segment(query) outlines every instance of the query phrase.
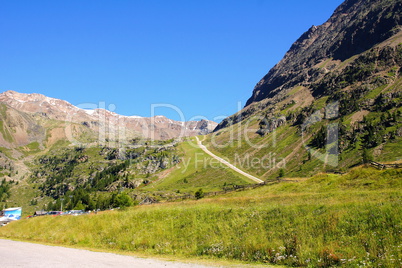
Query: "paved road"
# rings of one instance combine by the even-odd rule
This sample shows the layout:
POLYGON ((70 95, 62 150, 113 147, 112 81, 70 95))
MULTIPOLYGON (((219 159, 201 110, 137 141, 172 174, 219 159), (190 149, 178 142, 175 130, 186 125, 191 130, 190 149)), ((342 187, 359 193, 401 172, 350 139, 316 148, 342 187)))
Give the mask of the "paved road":
POLYGON ((172 262, 141 258, 108 253, 97 252, 68 248, 21 242, 0 239, 0 267, 64 267, 97 267, 95 268, 109 267, 161 268, 207 268, 208 266, 172 262))
POLYGON ((205 147, 207 146, 202 145, 202 143, 196 135, 196 137, 197 143, 202 150, 209 155, 220 162, 221 163, 227 166, 238 173, 258 183, 264 183, 264 181, 243 171, 231 164, 227 161, 217 156, 211 152, 205 147))

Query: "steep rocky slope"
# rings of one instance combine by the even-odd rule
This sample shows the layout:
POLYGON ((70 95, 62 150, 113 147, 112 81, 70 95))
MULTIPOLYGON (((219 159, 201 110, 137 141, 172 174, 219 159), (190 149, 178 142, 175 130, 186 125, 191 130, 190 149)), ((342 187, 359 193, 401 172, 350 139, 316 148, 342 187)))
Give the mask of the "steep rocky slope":
POLYGON ((25 113, 19 111, 10 107, 8 107, 4 104, 0 104, 0 123, 1 121, 0 130, 1 133, 0 138, 0 146, 9 148, 13 145, 18 146, 23 146, 35 141, 39 141, 42 142, 45 138, 45 131, 43 127, 31 116, 25 113))
POLYGON ((353 83, 373 75, 376 70, 356 70, 355 66, 373 63, 374 57, 356 60, 360 54, 373 49, 378 58, 385 67, 399 66, 397 72, 401 64, 400 54, 402 38, 401 32, 402 26, 402 0, 347 0, 337 8, 329 20, 320 26, 313 26, 294 43, 281 61, 268 72, 256 85, 251 96, 248 100, 244 109, 238 113, 226 119, 218 126, 217 130, 238 122, 261 110, 274 105, 286 99, 288 102, 295 101, 300 108, 310 105, 313 100, 324 95, 333 95, 337 90, 323 91, 323 87, 318 87, 315 85, 330 75, 335 76, 346 68, 351 68, 345 72, 360 72, 366 77, 357 77, 353 83))
POLYGON ((327 22, 320 26, 313 26, 297 40, 283 58, 256 86, 244 109, 221 122, 209 138, 209 145, 211 149, 234 162, 236 162, 252 173, 266 179, 285 173, 292 176, 307 176, 322 171, 343 172, 352 166, 373 160, 385 162, 398 162, 402 160, 402 22, 402 0, 347 0, 338 8, 327 22))
MULTIPOLYGON (((284 93, 289 89, 298 85, 308 86, 322 78, 326 73, 330 72, 340 65, 340 63, 352 57, 370 49, 388 39, 401 31, 402 17, 401 13, 402 7, 402 1, 374 0, 347 0, 340 6, 336 10, 332 16, 327 22, 320 26, 313 26, 298 39, 292 46, 281 61, 258 83, 254 89, 252 97, 247 102, 247 106, 253 103, 268 98, 272 98, 280 93, 284 93)), ((313 95, 318 95, 319 92, 313 91, 313 95)), ((385 54, 390 51, 384 51, 385 54)))

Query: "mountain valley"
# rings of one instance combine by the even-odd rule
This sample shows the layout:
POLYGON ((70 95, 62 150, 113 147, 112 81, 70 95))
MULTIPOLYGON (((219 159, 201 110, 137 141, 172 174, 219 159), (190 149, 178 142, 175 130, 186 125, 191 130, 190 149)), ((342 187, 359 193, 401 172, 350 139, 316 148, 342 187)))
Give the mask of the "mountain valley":
POLYGON ((40 217, 10 225, 10 234, 0 230, 2 236, 102 249, 141 252, 153 255, 174 255, 213 258, 298 267, 379 267, 398 267, 401 262, 402 138, 402 0, 346 0, 323 25, 312 27, 293 44, 282 60, 257 83, 244 109, 218 123, 206 120, 181 122, 158 116, 149 118, 122 116, 101 107, 79 108, 67 102, 37 94, 25 94, 9 91, 0 94, 0 174, 3 178, 0 188, 0 203, 7 207, 23 206, 25 215, 41 210, 106 210, 118 207, 122 210, 85 216, 65 219, 40 217), (39 237, 48 224, 62 229, 72 225, 71 230, 54 235, 46 230, 43 240, 39 237), (81 225, 87 226, 91 232, 81 234, 81 225))

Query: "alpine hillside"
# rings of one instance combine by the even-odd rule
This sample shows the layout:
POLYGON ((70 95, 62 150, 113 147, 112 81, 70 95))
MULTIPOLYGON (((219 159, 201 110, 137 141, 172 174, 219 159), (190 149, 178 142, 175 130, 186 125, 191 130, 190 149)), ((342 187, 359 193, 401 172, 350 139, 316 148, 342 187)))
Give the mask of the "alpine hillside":
POLYGON ((74 202, 66 198, 64 202, 64 208, 108 208, 112 206, 120 206, 112 199, 121 188, 134 189, 155 179, 154 175, 175 165, 180 162, 179 152, 176 148, 179 141, 189 136, 206 134, 212 131, 218 123, 206 120, 182 122, 172 120, 162 116, 156 116, 151 118, 122 116, 104 109, 96 109, 88 110, 79 108, 63 100, 55 99, 39 94, 24 94, 12 91, 7 91, 0 94, 0 176, 3 177, 5 190, 0 199, 5 206, 22 205, 28 207, 44 208, 44 204, 49 210, 54 205, 54 209, 59 208, 60 198, 66 195, 74 197, 74 202), (9 182, 19 185, 11 188, 9 182))
POLYGON ((380 162, 397 162, 402 160, 402 73, 402 1, 376 0, 347 0, 337 8, 331 18, 321 26, 313 26, 294 43, 281 61, 268 72, 257 84, 244 109, 221 122, 210 137, 209 147, 217 153, 243 165, 245 169, 264 179, 278 176, 281 169, 289 176, 307 176, 322 171, 343 172, 356 165, 373 160, 380 162), (271 160, 268 165, 249 165, 250 159, 259 159, 269 156, 271 160))

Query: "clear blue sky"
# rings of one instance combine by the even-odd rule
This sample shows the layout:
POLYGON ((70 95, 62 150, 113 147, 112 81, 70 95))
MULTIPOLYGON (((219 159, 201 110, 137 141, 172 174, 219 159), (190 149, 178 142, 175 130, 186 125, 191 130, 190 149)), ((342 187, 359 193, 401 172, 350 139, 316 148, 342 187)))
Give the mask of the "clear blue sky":
MULTIPOLYGON (((0 91, 13 90, 24 93, 39 93, 52 97, 66 100, 73 104, 106 102, 106 106, 113 104, 117 113, 125 115, 151 116, 151 104, 165 103, 177 106, 188 120, 195 116, 202 116, 219 121, 218 116, 229 116, 237 111, 239 101, 243 107, 255 85, 283 56, 297 38, 311 26, 323 24, 343 1, 339 0, 288 0, 282 1, 260 0, 91 0, 84 1, 72 0, 65 1, 45 0, 38 1, 26 0, 12 1, 0 0, 0 91)), ((156 113, 175 119, 180 119, 176 112, 168 108, 157 108, 156 113)))

